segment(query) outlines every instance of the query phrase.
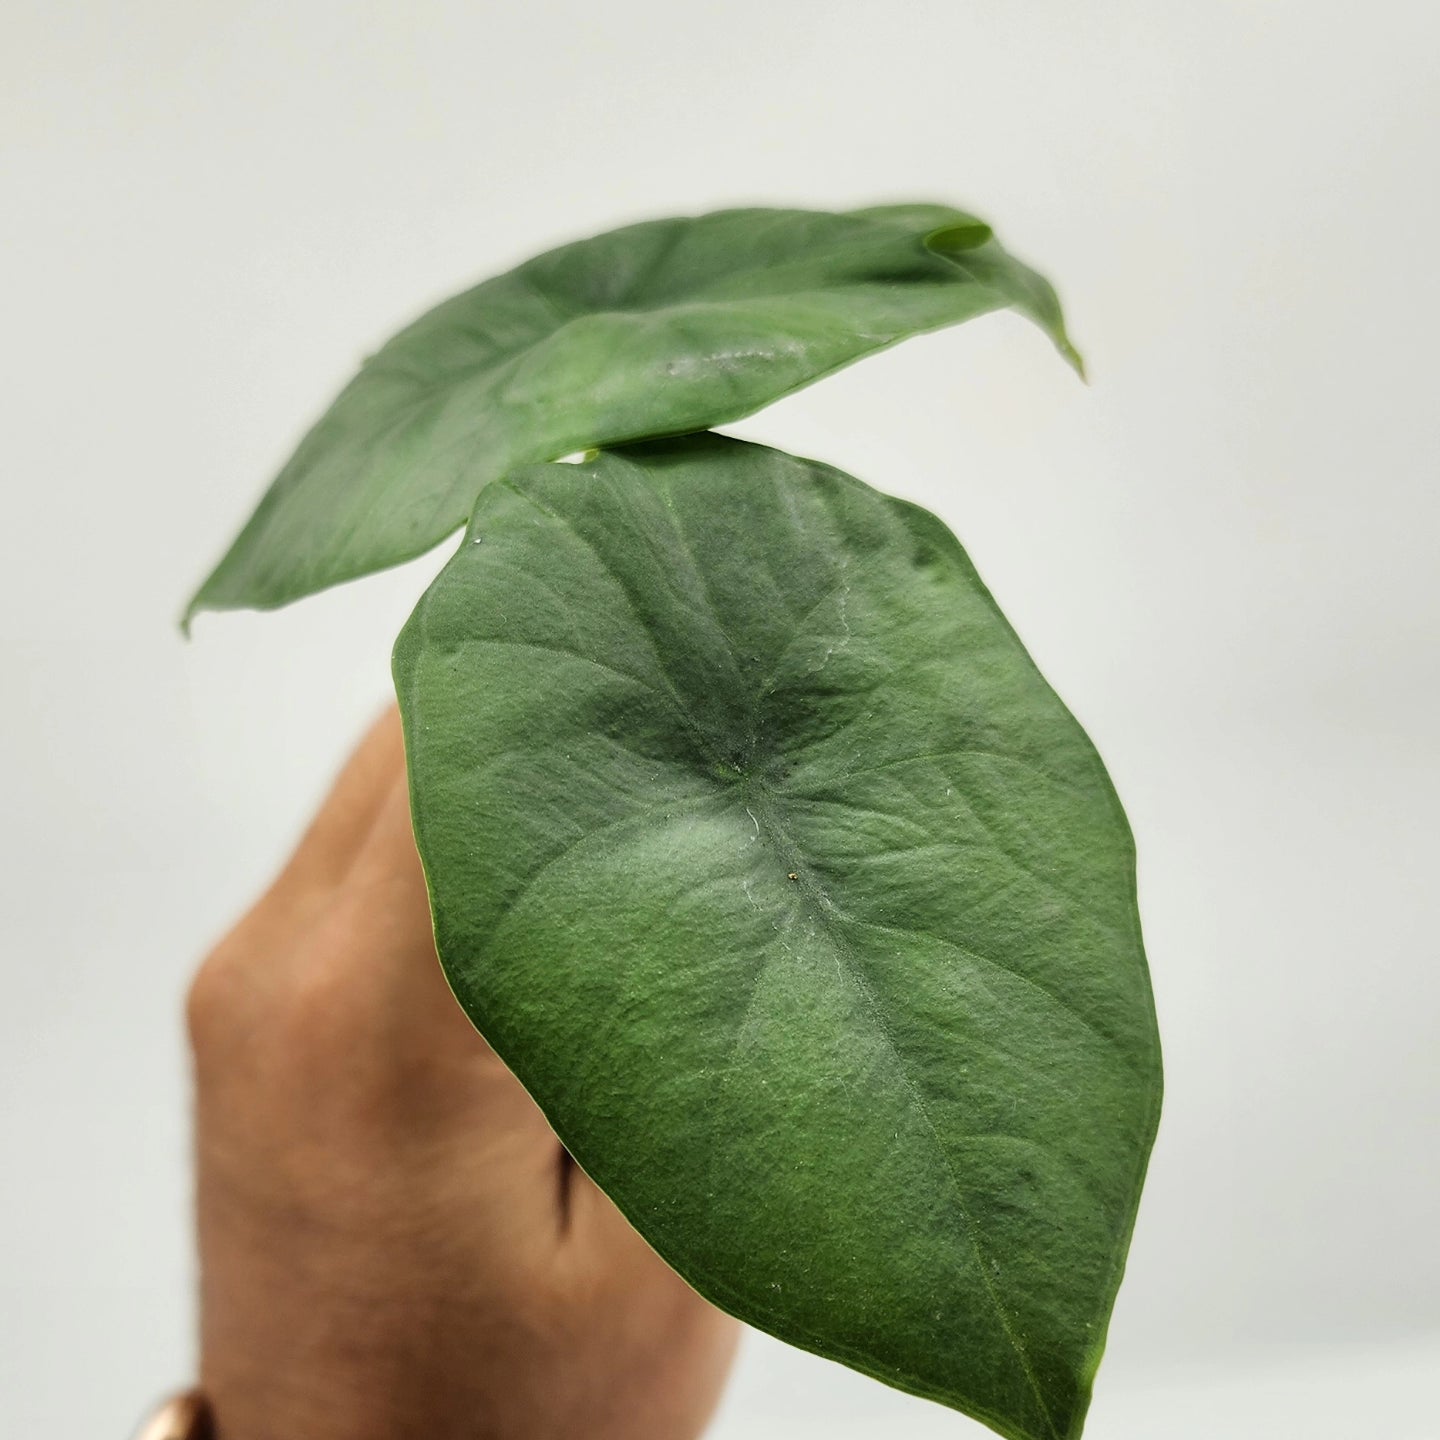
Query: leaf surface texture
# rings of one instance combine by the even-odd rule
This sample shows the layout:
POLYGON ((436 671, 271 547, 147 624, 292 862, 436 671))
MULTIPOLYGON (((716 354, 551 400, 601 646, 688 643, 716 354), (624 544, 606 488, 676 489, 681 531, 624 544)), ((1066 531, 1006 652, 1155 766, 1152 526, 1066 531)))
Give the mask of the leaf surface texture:
POLYGON ((1123 1262, 1160 1102, 1159 1048, 1135 905, 1133 845, 1120 806, 1092 744, 1040 675, 953 537, 936 518, 827 467, 710 434, 607 451, 583 464, 526 467, 484 490, 458 553, 421 602, 395 647, 418 841, 431 889, 440 955, 461 1004, 538 1101, 568 1148, 657 1250, 705 1296, 774 1335, 970 1413, 1011 1438, 1059 1440, 1079 1434, 1123 1262))

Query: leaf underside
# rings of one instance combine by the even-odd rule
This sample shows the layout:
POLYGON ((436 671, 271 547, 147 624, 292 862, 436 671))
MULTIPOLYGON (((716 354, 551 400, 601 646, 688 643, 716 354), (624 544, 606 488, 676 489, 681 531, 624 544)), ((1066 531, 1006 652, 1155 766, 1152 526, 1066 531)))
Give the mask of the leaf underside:
POLYGON ((268 608, 421 555, 464 524, 481 489, 517 466, 615 442, 698 430, 739 418, 869 353, 914 335, 1008 306, 1034 319, 1078 368, 1054 293, 1045 280, 1004 251, 981 220, 939 205, 897 205, 843 213, 756 208, 640 223, 551 251, 438 306, 396 336, 368 361, 304 439, 230 549, 190 603, 184 621, 203 609, 268 608))
POLYGON ((565 1145, 664 1258, 708 1298, 778 1337, 969 1413, 1016 1440, 1065 1440, 1079 1434, 1123 1262, 1160 1103, 1159 1049, 1136 912, 1132 840, 1104 768, 1081 729, 1039 674, 954 539, 938 520, 828 467, 705 434, 606 452, 583 464, 526 467, 483 491, 464 543, 417 608, 395 648, 417 836, 431 889, 440 954, 461 1004, 541 1105, 565 1145))

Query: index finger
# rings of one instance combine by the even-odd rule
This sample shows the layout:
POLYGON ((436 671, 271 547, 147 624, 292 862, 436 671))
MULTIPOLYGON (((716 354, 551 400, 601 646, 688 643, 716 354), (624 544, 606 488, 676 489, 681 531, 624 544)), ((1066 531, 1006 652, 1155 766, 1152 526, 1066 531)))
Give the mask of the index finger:
POLYGON ((392 704, 377 718, 350 757, 273 886, 271 893, 279 899, 293 893, 332 889, 344 879, 362 851, 396 781, 404 772, 404 745, 398 710, 392 704))

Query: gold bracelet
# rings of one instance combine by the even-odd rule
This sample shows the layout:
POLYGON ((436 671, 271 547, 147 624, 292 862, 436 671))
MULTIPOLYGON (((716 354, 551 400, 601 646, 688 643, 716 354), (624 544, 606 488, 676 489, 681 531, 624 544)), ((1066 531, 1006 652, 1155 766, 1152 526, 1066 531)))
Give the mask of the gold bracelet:
POLYGON ((174 1395, 159 1406, 136 1434, 135 1440, 211 1440, 213 1429, 209 1406, 198 1389, 174 1395))

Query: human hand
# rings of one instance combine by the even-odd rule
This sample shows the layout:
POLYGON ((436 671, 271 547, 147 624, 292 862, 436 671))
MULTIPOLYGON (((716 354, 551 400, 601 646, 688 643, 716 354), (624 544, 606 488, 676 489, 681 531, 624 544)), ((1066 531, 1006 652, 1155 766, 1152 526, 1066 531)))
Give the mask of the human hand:
POLYGON ((448 990, 436 958, 424 883, 412 835, 398 717, 391 711, 367 735, 279 880, 202 965, 187 1002, 196 1078, 197 1211, 201 1277, 201 1377, 221 1440, 619 1440, 688 1440, 702 1430, 727 1375, 738 1327, 695 1294, 656 1256, 565 1153, 527 1093, 475 1032, 448 990))

